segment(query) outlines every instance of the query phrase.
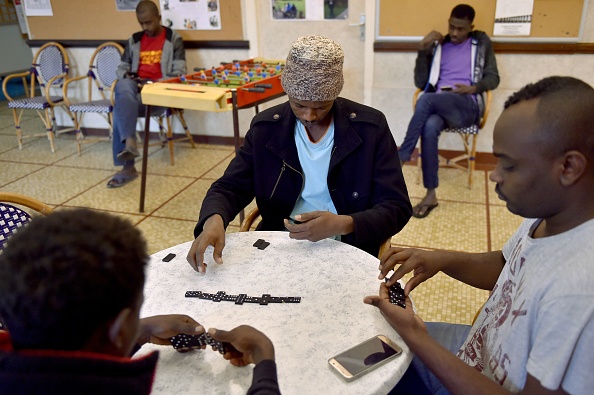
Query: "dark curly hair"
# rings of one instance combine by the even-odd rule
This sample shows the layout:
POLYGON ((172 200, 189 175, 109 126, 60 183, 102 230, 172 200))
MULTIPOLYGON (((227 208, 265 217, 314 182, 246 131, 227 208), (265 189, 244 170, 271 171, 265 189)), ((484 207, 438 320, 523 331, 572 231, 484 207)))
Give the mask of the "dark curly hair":
POLYGON ((459 19, 464 19, 468 20, 472 23, 474 19, 475 15, 475 10, 470 5, 464 4, 459 4, 453 8, 450 17, 456 18, 459 19))
POLYGON ((98 328, 112 320, 123 308, 135 306, 144 286, 144 268, 148 260, 145 241, 140 232, 127 220, 105 213, 83 209, 68 209, 55 212, 46 217, 37 217, 28 225, 9 239, 4 252, 0 257, 0 318, 9 331, 15 349, 42 349, 77 350, 82 348, 98 328))
POLYGON ((561 154, 571 150, 579 151, 587 157, 590 163, 594 164, 594 88, 579 79, 566 76, 550 76, 535 83, 529 84, 509 97, 504 105, 505 109, 524 101, 538 99, 537 110, 538 123, 537 128, 542 134, 541 139, 552 154, 561 154))

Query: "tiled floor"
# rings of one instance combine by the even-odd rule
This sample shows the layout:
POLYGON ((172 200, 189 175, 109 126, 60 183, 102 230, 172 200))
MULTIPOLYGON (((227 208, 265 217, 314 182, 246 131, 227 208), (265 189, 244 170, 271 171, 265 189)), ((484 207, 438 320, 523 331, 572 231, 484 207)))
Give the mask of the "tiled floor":
MULTIPOLYGON (((18 148, 11 110, 7 109, 6 102, 0 102, 0 190, 20 193, 34 197, 56 208, 85 207, 106 211, 126 217, 141 229, 148 241, 150 253, 190 240, 203 198, 211 183, 221 175, 234 154, 231 146, 198 145, 194 150, 186 143, 175 144, 175 166, 170 166, 168 150, 157 147, 151 148, 148 169, 147 195, 144 214, 138 212, 140 178, 123 188, 107 189, 105 185, 116 169, 111 163, 111 146, 109 142, 97 142, 85 145, 81 157, 77 155, 76 145, 72 137, 63 135, 56 139, 56 152, 52 155, 47 138, 26 139, 22 152, 18 148)), ((452 169, 440 169, 441 186, 438 191, 440 205, 425 219, 412 219, 402 232, 392 238, 392 245, 456 251, 482 252, 500 249, 522 219, 509 213, 494 193, 486 171, 475 171, 473 190, 467 189, 465 173, 452 169)), ((414 290, 412 295, 420 315, 427 320, 468 324, 487 296, 487 292, 473 289, 443 275, 439 275, 414 290)), ((413 205, 424 195, 424 188, 416 183, 416 167, 405 166, 404 171, 413 205)), ((44 131, 41 122, 34 113, 30 112, 23 117, 22 128, 24 133, 44 131)), ((239 223, 236 218, 227 231, 233 232, 238 230, 239 223)))

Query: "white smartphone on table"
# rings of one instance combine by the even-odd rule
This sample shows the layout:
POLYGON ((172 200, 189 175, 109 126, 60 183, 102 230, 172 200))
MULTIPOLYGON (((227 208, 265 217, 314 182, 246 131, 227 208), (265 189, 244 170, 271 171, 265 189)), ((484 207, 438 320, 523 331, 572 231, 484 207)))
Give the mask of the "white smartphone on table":
POLYGON ((378 335, 328 359, 329 364, 347 381, 353 380, 381 365, 393 359, 402 353, 402 349, 397 344, 387 337, 383 335, 378 335))

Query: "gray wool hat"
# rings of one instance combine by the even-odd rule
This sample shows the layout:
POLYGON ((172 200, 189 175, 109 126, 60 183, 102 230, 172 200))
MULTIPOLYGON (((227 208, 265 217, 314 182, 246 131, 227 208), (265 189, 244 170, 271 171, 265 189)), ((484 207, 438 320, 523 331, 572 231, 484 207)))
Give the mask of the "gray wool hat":
POLYGON ((299 100, 316 101, 329 101, 337 98, 342 89, 344 82, 342 70, 344 57, 344 53, 340 45, 328 38, 321 36, 313 35, 298 38, 292 45, 286 60, 286 64, 281 76, 281 81, 283 88, 289 97, 299 100))

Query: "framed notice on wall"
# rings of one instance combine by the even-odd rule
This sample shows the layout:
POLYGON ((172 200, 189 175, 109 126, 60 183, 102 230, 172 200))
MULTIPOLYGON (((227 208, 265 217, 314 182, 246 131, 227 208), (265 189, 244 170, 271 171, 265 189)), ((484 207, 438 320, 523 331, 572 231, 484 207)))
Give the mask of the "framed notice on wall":
MULTIPOLYGON (((221 30, 221 17, 219 0, 160 0, 162 20, 162 24, 175 30, 221 30)), ((241 12, 240 8, 237 12, 241 12)))

